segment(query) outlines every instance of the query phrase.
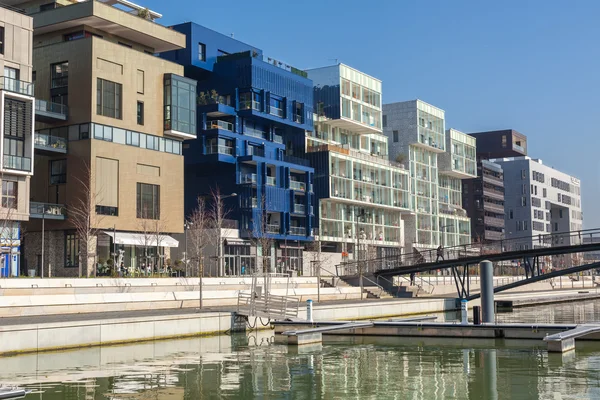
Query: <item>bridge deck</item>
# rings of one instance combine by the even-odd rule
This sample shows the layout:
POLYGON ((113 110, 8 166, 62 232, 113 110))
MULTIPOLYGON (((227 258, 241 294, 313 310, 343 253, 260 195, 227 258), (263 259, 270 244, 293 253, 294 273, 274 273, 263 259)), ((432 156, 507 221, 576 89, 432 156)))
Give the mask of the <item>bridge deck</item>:
POLYGON ((555 255, 594 251, 600 250, 600 243, 593 243, 589 244, 584 244, 541 248, 526 250, 510 251, 494 254, 485 254, 452 259, 445 261, 424 263, 387 269, 380 269, 374 272, 378 276, 387 276, 404 275, 412 273, 423 272, 449 268, 459 266, 479 264, 483 260, 496 261, 506 261, 518 259, 531 258, 555 255))

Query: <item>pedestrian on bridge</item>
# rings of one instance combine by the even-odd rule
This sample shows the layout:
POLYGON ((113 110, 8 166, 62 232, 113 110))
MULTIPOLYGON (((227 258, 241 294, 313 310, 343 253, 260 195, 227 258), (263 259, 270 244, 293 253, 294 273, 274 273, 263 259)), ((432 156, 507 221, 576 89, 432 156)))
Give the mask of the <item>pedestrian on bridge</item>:
POLYGON ((437 256, 436 261, 437 263, 440 259, 440 257, 442 261, 445 261, 443 253, 443 248, 441 244, 440 244, 437 249, 437 256))
POLYGON ((416 273, 415 272, 411 272, 413 273, 410 273, 410 282, 411 286, 414 286, 415 284, 415 277, 416 273))

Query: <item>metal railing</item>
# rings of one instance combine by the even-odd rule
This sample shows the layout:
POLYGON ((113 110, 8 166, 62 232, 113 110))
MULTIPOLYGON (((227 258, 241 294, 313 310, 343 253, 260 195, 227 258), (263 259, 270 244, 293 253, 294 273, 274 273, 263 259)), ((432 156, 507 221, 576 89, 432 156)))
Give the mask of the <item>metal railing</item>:
POLYGON ((295 227, 293 226, 289 228, 289 230, 290 234, 295 235, 300 235, 304 236, 306 233, 306 228, 304 227, 295 227))
POLYGON ((267 176, 266 179, 266 184, 270 186, 276 186, 276 179, 275 177, 267 176))
POLYGON ((283 140, 282 136, 274 134, 273 137, 273 142, 281 144, 283 144, 283 140))
POLYGON ((34 202, 30 202, 30 214, 42 214, 58 216, 66 216, 66 210, 65 206, 60 204, 46 203, 34 202))
POLYGON ((233 155, 233 148, 231 147, 220 145, 213 145, 207 147, 207 154, 222 154, 233 155))
POLYGON ((269 233, 273 233, 277 234, 280 233, 280 225, 272 224, 268 224, 266 227, 266 231, 269 233))
MULTIPOLYGON (((590 244, 595 239, 600 240, 600 229, 593 229, 560 233, 541 234, 501 240, 488 243, 476 242, 449 247, 441 249, 441 255, 445 261, 477 256, 501 254, 507 252, 525 250, 525 246, 534 246, 538 248, 561 246, 570 246, 584 244, 584 239, 589 239, 590 244)), ((416 265, 437 261, 438 249, 416 249, 420 245, 416 243, 412 253, 343 263, 336 266, 339 276, 358 274, 359 266, 363 269, 363 273, 372 273, 383 270, 416 265)))
POLYGON ((68 141, 65 138, 53 136, 46 134, 42 134, 36 132, 34 140, 34 146, 41 147, 51 150, 67 150, 68 141))
POLYGON ((247 100, 249 101, 244 101, 240 102, 240 109, 243 110, 252 109, 257 111, 261 111, 261 106, 260 102, 255 101, 251 100, 253 101, 247 100))
POLYGON ((20 80, 4 76, 0 82, 2 83, 1 89, 29 96, 34 96, 34 83, 22 81, 20 80))
POLYGON ((270 115, 279 116, 277 117, 283 118, 284 116, 284 114, 283 109, 271 106, 269 110, 270 115))
POLYGON ((43 100, 39 99, 35 99, 35 110, 38 111, 49 112, 63 115, 67 117, 68 109, 67 105, 62 104, 43 100))
POLYGON ((250 136, 258 138, 264 138, 265 136, 265 132, 252 128, 248 127, 244 127, 244 134, 250 136))
POLYGON ((220 120, 212 120, 214 121, 209 121, 208 125, 208 129, 221 129, 233 132, 233 125, 232 123, 220 120))
POLYGON ((275 320, 279 319, 283 320, 291 318, 297 318, 299 306, 300 302, 298 298, 293 297, 272 295, 269 293, 259 296, 254 293, 248 293, 240 292, 238 295, 237 314, 271 319, 275 320))
POLYGON ((303 182, 295 181, 291 180, 290 183, 290 189, 301 191, 305 191, 306 189, 306 184, 303 182))
POLYGON ((253 173, 249 173, 251 174, 241 174, 240 179, 240 183, 242 184, 253 183, 253 184, 257 183, 257 174, 253 173))
POLYGON ((294 208, 293 209, 295 213, 300 213, 304 214, 306 211, 306 206, 303 204, 294 204, 294 208))
POLYGON ((31 158, 17 156, 9 155, 3 155, 3 167, 6 169, 10 169, 31 172, 31 158))

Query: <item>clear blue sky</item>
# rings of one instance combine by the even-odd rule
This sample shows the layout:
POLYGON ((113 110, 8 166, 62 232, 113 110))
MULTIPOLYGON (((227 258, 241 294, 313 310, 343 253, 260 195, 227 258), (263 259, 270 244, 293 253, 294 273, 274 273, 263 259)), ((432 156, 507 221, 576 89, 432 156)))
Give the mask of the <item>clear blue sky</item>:
POLYGON ((582 182, 584 226, 588 228, 600 227, 600 151, 599 124, 594 122, 600 113, 600 0, 559 1, 549 0, 511 1, 424 1, 307 0, 303 1, 247 0, 213 1, 179 0, 168 3, 156 0, 137 0, 142 4, 165 15, 159 22, 169 25, 190 20, 225 34, 235 33, 235 38, 260 48, 268 55, 302 69, 332 64, 336 59, 382 80, 384 103, 420 98, 446 111, 446 126, 466 132, 512 128, 528 136, 529 156, 541 159, 548 165, 580 178, 582 182))

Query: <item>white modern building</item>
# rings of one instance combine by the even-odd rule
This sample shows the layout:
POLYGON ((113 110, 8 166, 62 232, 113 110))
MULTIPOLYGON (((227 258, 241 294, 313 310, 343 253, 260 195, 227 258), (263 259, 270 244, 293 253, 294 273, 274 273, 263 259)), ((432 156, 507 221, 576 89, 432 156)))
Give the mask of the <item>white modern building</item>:
POLYGON ((445 111, 419 100, 413 100, 383 105, 383 130, 389 141, 389 156, 391 160, 408 164, 410 171, 411 204, 415 206, 416 216, 407 216, 405 223, 405 249, 410 252, 412 247, 419 249, 431 249, 440 245, 447 246, 470 243, 470 221, 462 207, 461 185, 459 180, 476 177, 475 140, 456 130, 445 131, 445 111))
MULTIPOLYGON (((504 174, 505 198, 505 234, 507 239, 524 237, 554 233, 563 233, 581 230, 583 225, 583 216, 581 206, 581 185, 579 179, 543 164, 541 159, 535 159, 525 156, 521 157, 502 158, 491 160, 502 167, 504 174)), ((534 238, 530 242, 522 244, 523 249, 529 249, 556 244, 534 238)))
POLYGON ((381 117, 381 81, 343 64, 330 66, 307 71, 315 86, 315 106, 317 113, 314 119, 314 131, 306 134, 305 150, 315 169, 314 184, 319 213, 318 230, 323 250, 342 253, 343 259, 355 259, 357 255, 356 248, 368 250, 370 258, 399 254, 404 244, 403 216, 411 213, 412 206, 409 189, 409 174, 402 164, 390 161, 388 157, 388 139, 382 134, 381 117))

